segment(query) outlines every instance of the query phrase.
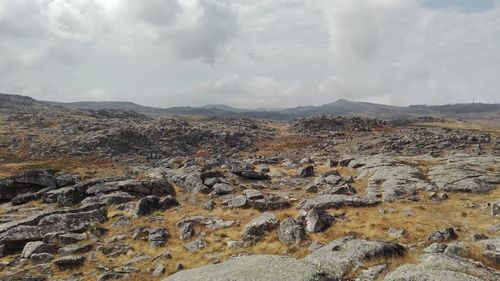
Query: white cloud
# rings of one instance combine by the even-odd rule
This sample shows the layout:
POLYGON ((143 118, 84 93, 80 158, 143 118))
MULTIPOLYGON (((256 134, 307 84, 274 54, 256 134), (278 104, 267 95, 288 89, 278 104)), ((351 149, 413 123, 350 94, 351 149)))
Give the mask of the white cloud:
POLYGON ((500 70, 500 5, 496 2, 495 8, 470 11, 456 8, 430 9, 420 0, 328 0, 314 1, 290 0, 157 0, 145 1, 123 0, 0 0, 0 86, 0 92, 15 92, 43 99, 73 100, 96 99, 125 99, 149 105, 164 106, 192 104, 221 103, 244 107, 262 106, 267 107, 330 103, 339 98, 400 104, 466 102, 474 99, 488 102, 500 97, 498 74, 500 70))

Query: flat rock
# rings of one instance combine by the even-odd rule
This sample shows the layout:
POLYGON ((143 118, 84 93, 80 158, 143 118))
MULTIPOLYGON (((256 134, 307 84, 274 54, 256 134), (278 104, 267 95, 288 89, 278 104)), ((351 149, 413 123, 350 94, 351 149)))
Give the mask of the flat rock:
POLYGON ((429 178, 439 189, 450 192, 459 192, 484 193, 493 189, 496 185, 500 183, 500 177, 493 172, 488 170, 487 167, 497 165, 500 161, 498 157, 490 156, 480 156, 476 157, 464 156, 465 157, 457 156, 448 159, 445 164, 435 166, 430 169, 428 173, 429 178))
POLYGON ((324 195, 320 195, 314 198, 302 200, 296 208, 308 210, 314 207, 327 209, 330 208, 355 207, 373 206, 379 203, 378 201, 364 197, 347 195, 333 194, 335 195, 328 194, 324 195))
POLYGON ((335 281, 340 279, 327 273, 308 263, 291 258, 278 256, 257 255, 255 256, 244 256, 235 258, 219 264, 205 266, 199 268, 181 271, 170 276, 162 281, 236 281, 287 281, 291 280, 298 281, 335 281))
POLYGON ((420 264, 407 264, 399 267, 388 275, 384 280, 389 281, 401 281, 405 280, 424 281, 430 280, 435 281, 478 281, 480 280, 495 281, 500 279, 500 274, 499 272, 473 262, 467 259, 452 257, 442 254, 432 254, 423 256, 420 264))
POLYGON ((404 255, 405 251, 405 248, 399 244, 395 243, 378 241, 372 241, 357 239, 352 238, 354 237, 345 237, 333 241, 314 251, 303 259, 305 261, 316 265, 321 269, 326 271, 340 278, 345 275, 356 270, 360 266, 372 259, 382 259, 392 257, 398 257, 404 255))

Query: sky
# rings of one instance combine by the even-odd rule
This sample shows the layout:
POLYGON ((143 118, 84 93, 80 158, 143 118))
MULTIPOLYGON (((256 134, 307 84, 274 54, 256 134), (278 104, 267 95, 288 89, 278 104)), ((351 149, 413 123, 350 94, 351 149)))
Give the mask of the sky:
POLYGON ((65 101, 99 101, 120 100, 161 107, 188 105, 224 104, 245 108, 268 107, 288 107, 329 103, 341 98, 356 101, 365 101, 396 105, 435 104, 500 101, 500 0, 252 0, 14 0, 0 0, 0 92, 27 95, 42 100, 65 101))

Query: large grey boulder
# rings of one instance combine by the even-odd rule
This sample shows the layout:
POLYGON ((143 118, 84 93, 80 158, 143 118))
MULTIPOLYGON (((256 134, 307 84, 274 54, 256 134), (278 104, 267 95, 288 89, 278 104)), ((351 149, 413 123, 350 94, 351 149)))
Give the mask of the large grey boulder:
POLYGON ((335 218, 323 209, 314 207, 308 211, 305 217, 306 229, 306 231, 312 233, 321 232, 327 229, 331 225, 335 218))
POLYGON ((303 259, 305 261, 316 265, 321 269, 326 271, 336 276, 341 277, 353 272, 365 263, 373 259, 380 259, 403 256, 405 252, 405 248, 401 245, 396 243, 377 241, 372 241, 357 239, 350 237, 344 237, 333 241, 314 251, 303 259))
POLYGON ((107 219, 107 210, 101 204, 84 206, 76 209, 60 209, 47 211, 25 219, 3 224, 0 224, 0 246, 3 245, 6 254, 22 250, 26 243, 32 241, 41 241, 49 233, 64 231, 69 232, 82 232, 90 227, 103 222, 107 219))
POLYGON ((288 257, 260 255, 254 256, 244 256, 235 258, 219 264, 204 266, 199 268, 181 271, 162 280, 164 281, 259 281, 336 281, 340 279, 326 272, 311 264, 288 257))
POLYGON ((266 232, 271 230, 275 228, 278 224, 278 218, 274 214, 270 213, 265 213, 260 216, 253 219, 247 224, 245 225, 241 235, 243 241, 256 242, 262 239, 266 232))
POLYGON ((357 169, 360 173, 358 179, 368 178, 369 180, 367 191, 367 197, 372 198, 382 197, 382 200, 390 202, 401 199, 405 199, 420 191, 432 190, 436 188, 434 185, 422 179, 423 177, 418 167, 407 164, 403 164, 393 157, 381 156, 375 156, 362 160, 363 166, 357 169))
POLYGON ((292 218, 286 218, 280 223, 278 235, 280 241, 287 244, 294 244, 299 242, 303 240, 305 236, 305 231, 303 226, 302 223, 292 218))
POLYGON ((10 200, 20 194, 31 192, 35 192, 41 189, 52 186, 57 186, 57 178, 53 171, 47 170, 37 169, 33 169, 22 172, 14 176, 1 180, 0 181, 0 201, 5 200, 10 200))
POLYGON ((455 257, 448 256, 443 254, 432 254, 430 255, 424 255, 421 259, 421 263, 417 264, 407 264, 399 267, 388 275, 384 280, 389 281, 405 281, 409 280, 416 281, 479 281, 481 280, 492 281, 500 280, 500 272, 491 269, 477 263, 470 262, 471 260, 455 257))
POLYGON ((488 192, 500 183, 500 178, 496 172, 487 170, 487 168, 498 164, 500 161, 496 156, 484 156, 472 157, 463 155, 465 156, 456 156, 448 159, 446 163, 441 165, 437 165, 431 168, 428 173, 429 179, 440 189, 450 192, 459 192, 482 193, 488 192))
POLYGON ((334 194, 327 194, 323 195, 320 195, 314 198, 302 200, 298 205, 297 208, 300 209, 308 210, 315 207, 318 208, 322 208, 326 209, 331 208, 354 207, 358 207, 373 206, 379 203, 379 201, 363 197, 357 196, 346 195, 334 194))

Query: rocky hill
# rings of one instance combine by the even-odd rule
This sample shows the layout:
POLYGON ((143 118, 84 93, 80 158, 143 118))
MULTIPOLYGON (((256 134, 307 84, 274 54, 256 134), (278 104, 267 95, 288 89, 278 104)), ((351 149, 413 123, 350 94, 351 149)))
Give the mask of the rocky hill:
POLYGON ((166 115, 189 116, 196 115, 216 117, 235 118, 248 118, 274 120, 291 120, 297 118, 303 118, 326 114, 329 115, 339 115, 344 116, 353 115, 390 120, 413 117, 424 115, 469 119, 487 119, 500 120, 500 104, 483 104, 479 103, 443 105, 439 106, 415 105, 406 107, 385 105, 365 102, 355 102, 341 99, 335 102, 318 106, 304 106, 282 109, 246 109, 236 108, 225 105, 210 105, 199 107, 174 107, 164 108, 148 107, 129 102, 75 102, 71 103, 49 102, 43 102, 48 104, 61 106, 66 108, 77 109, 119 109, 132 110, 144 114, 166 115))
MULTIPOLYGON (((187 116, 167 116, 119 108, 69 108, 37 101, 27 97, 0 95, 0 120, 0 280, 153 280, 176 281, 206 280, 247 281, 302 280, 306 281, 359 280, 500 280, 500 131, 483 125, 423 114, 390 121, 371 117, 321 115, 297 119, 290 122, 239 118, 187 116)), ((352 112, 371 105, 342 102, 343 106, 352 112)))

